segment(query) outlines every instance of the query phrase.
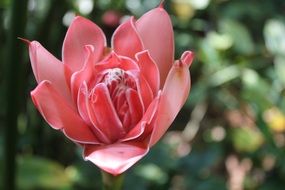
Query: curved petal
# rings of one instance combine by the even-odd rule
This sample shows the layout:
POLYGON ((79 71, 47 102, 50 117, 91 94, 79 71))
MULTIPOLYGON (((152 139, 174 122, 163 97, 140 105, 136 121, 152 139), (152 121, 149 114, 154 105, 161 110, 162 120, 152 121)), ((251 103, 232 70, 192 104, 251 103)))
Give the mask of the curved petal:
POLYGON ((158 103, 160 99, 160 92, 158 92, 158 96, 154 99, 147 109, 139 123, 132 129, 128 132, 128 133, 124 138, 120 139, 120 142, 127 141, 137 138, 142 134, 144 133, 145 129, 145 127, 151 123, 154 118, 156 111, 157 113, 158 103))
POLYGON ((169 71, 174 60, 174 47, 173 30, 171 21, 169 16, 163 8, 159 7, 148 12, 141 17, 136 23, 137 30, 141 38, 144 45, 144 48, 149 50, 151 56, 155 62, 158 66, 160 73, 160 87, 163 87, 166 78, 169 71))
POLYGON ((96 165, 101 169, 105 171, 114 175, 118 175, 122 173, 132 166, 133 165, 145 155, 148 151, 149 150, 145 143, 140 142, 126 142, 122 143, 118 143, 110 145, 103 146, 91 145, 85 145, 84 152, 84 156, 85 160, 88 160, 92 162, 96 165))
MULTIPOLYGON (((137 124, 142 117, 144 113, 144 107, 138 94, 137 91, 134 90, 130 88, 126 91, 126 99, 128 103, 129 111, 130 112, 128 117, 129 117, 131 121, 129 126, 123 126, 126 127, 132 127, 137 124)), ((127 128, 127 131, 131 130, 129 129, 131 128, 127 128)))
POLYGON ((74 73, 71 78, 71 90, 73 98, 76 101, 78 97, 78 91, 80 87, 84 80, 87 84, 88 83, 94 74, 94 68, 93 70, 94 62, 94 47, 91 45, 86 45, 85 48, 86 54, 87 54, 85 62, 83 68, 79 71, 74 73))
POLYGON ((82 119, 90 126, 92 126, 92 124, 88 115, 87 107, 86 104, 86 100, 88 97, 88 88, 86 82, 83 82, 80 87, 78 92, 77 103, 78 111, 82 119))
POLYGON ((134 19, 132 16, 129 20, 119 26, 114 33, 114 34, 111 41, 112 43, 112 47, 117 54, 121 55, 126 56, 131 58, 134 59, 136 53, 142 51, 143 49, 143 45, 134 25, 134 19))
POLYGON ((100 59, 103 54, 106 45, 106 41, 105 36, 101 29, 95 24, 89 20, 79 16, 77 16, 72 22, 67 31, 63 44, 63 48, 62 52, 63 62, 69 66, 72 72, 79 71, 83 66, 85 59, 84 46, 89 44, 94 46, 95 51, 94 56, 96 62, 100 59))
POLYGON ((43 47, 39 42, 35 41, 29 43, 29 54, 32 67, 34 75, 38 83, 39 83, 44 80, 47 80, 51 82, 56 90, 60 92, 63 97, 71 104, 71 97, 69 89, 66 82, 65 75, 65 71, 64 64, 56 58, 43 47))
POLYGON ((88 100, 89 100, 87 104, 87 109, 91 122, 94 123, 94 127, 95 127, 99 130, 108 138, 109 142, 114 142, 119 139, 123 136, 125 135, 125 131, 113 105, 112 101, 110 97, 108 89, 105 84, 101 83, 100 83, 96 85, 96 86, 93 93, 88 100))
POLYGON ((82 120, 72 109, 68 104, 64 98, 53 88, 52 84, 48 81, 43 81, 38 85, 36 89, 31 92, 32 99, 35 105, 41 114, 50 126, 55 129, 61 129, 65 134, 68 137, 73 141, 80 143, 97 144, 99 143, 93 133, 89 128, 82 120))
POLYGON ((191 51, 185 51, 182 55, 180 59, 181 63, 181 64, 185 64, 189 66, 190 67, 193 61, 194 57, 194 53, 191 51))
POLYGON ((193 55, 191 52, 185 54, 180 60, 175 62, 170 71, 166 80, 164 88, 163 88, 161 97, 158 108, 157 116, 157 120, 151 137, 150 146, 153 146, 161 137, 166 131, 169 127, 185 102, 189 94, 190 88, 190 78, 189 67, 191 63, 185 61, 193 61, 193 55))
POLYGON ((145 76, 140 75, 139 78, 139 85, 137 85, 139 89, 138 90, 140 96, 143 102, 145 109, 148 107, 153 100, 154 97, 153 94, 152 90, 148 83, 144 77, 145 76))
POLYGON ((95 69, 97 73, 98 72, 108 69, 115 68, 119 68, 126 71, 129 70, 139 70, 139 67, 136 62, 129 58, 124 56, 121 56, 117 55, 113 50, 105 59, 95 65, 95 69))
POLYGON ((136 58, 142 74, 147 81, 149 85, 152 89, 154 97, 155 96, 156 96, 159 89, 160 81, 160 77, 158 68, 156 64, 152 58, 151 58, 148 50, 144 51, 143 51, 136 54, 136 58))

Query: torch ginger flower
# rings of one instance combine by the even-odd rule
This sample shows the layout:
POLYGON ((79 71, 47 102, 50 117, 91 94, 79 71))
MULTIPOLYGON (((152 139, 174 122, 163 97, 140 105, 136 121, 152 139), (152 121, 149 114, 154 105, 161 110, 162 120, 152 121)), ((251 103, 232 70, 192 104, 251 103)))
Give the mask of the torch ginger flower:
POLYGON ((79 16, 75 17, 68 30, 63 43, 62 56, 62 62, 51 54, 37 41, 28 42, 30 59, 34 75, 39 85, 31 93, 33 103, 50 126, 55 129, 63 132, 65 136, 82 147, 84 159, 92 162, 103 170, 114 175, 121 174, 144 156, 155 143, 159 140, 169 127, 187 99, 190 89, 190 77, 189 68, 193 59, 193 52, 185 51, 179 60, 174 61, 174 45, 172 24, 169 16, 161 5, 143 15, 140 19, 136 20, 132 17, 117 28, 112 37, 111 48, 107 51, 105 35, 100 28, 89 20, 79 16))

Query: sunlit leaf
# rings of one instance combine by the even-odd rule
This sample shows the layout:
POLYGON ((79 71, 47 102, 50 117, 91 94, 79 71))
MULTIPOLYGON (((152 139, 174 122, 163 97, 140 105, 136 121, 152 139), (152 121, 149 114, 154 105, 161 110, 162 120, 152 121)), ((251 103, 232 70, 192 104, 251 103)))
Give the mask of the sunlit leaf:
POLYGON ((186 21, 193 17, 195 13, 195 9, 194 9, 192 4, 189 1, 185 0, 173 0, 172 2, 172 6, 174 11, 178 18, 182 20, 182 21, 186 21))
POLYGON ((274 107, 269 109, 264 112, 263 117, 268 126, 274 131, 277 132, 281 132, 285 131, 285 116, 278 108, 274 107))
POLYGON ((220 69, 221 69, 222 62, 221 57, 219 53, 214 47, 209 44, 208 40, 204 40, 200 43, 200 47, 199 56, 201 59, 201 60, 205 65, 205 69, 203 69, 204 72, 211 73, 220 69))
POLYGON ((238 77, 240 74, 240 70, 238 66, 234 65, 228 67, 226 67, 218 71, 211 76, 210 75, 210 80, 209 80, 211 85, 214 86, 218 86, 223 84, 238 77))
POLYGON ((232 138, 233 144, 236 150, 242 152, 253 152, 257 150, 262 144, 264 142, 263 137, 260 131, 259 132, 257 128, 254 128, 245 126, 243 127, 236 128, 232 130, 232 138))
POLYGON ((18 186, 22 189, 32 190, 33 189, 66 189, 71 188, 71 181, 66 173, 63 167, 57 163, 43 158, 37 157, 30 157, 26 156, 28 157, 20 157, 18 160, 18 175, 17 182, 18 186))
POLYGON ((146 164, 139 167, 138 166, 135 170, 135 173, 137 173, 137 175, 142 177, 148 180, 156 183, 161 184, 165 183, 167 180, 167 174, 160 168, 156 165, 152 164, 146 164))
MULTIPOLYGON (((284 56, 280 55, 276 56, 274 60, 274 65, 277 76, 280 81, 283 85, 283 89, 285 86, 285 49, 284 51, 284 56)), ((285 30, 284 33, 285 35, 285 30)))
POLYGON ((264 34, 265 38, 266 46, 269 51, 274 54, 280 54, 284 56, 285 56, 285 26, 284 21, 279 20, 275 19, 271 19, 267 21, 264 28, 264 34))
POLYGON ((0 7, 2 8, 6 7, 10 5, 11 0, 0 0, 0 7))
POLYGON ((246 27, 242 24, 241 23, 234 20, 226 19, 220 21, 220 29, 223 34, 226 34, 230 36, 233 40, 233 47, 237 52, 238 53, 246 55, 251 54, 254 52, 254 44, 253 42, 250 34, 246 27))
POLYGON ((226 34, 219 34, 215 32, 211 32, 207 35, 207 39, 209 40, 210 45, 214 47, 219 50, 226 50, 230 48, 233 44, 233 40, 230 35, 226 34))
POLYGON ((259 109, 266 109, 272 106, 272 101, 269 95, 270 95, 271 86, 262 78, 259 75, 256 71, 250 69, 246 69, 243 71, 242 78, 243 86, 244 88, 242 92, 243 98, 251 103, 259 107, 259 109))

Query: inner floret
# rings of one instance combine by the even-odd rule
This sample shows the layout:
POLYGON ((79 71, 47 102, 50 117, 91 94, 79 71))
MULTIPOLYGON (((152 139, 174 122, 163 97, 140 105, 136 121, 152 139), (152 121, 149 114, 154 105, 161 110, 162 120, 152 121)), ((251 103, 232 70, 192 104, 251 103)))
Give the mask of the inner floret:
POLYGON ((119 68, 114 68, 112 69, 105 70, 100 82, 100 83, 104 83, 107 87, 109 91, 110 97, 117 114, 122 124, 125 131, 127 132, 134 127, 136 123, 140 120, 143 114, 142 104, 139 96, 135 77, 130 73, 119 68))

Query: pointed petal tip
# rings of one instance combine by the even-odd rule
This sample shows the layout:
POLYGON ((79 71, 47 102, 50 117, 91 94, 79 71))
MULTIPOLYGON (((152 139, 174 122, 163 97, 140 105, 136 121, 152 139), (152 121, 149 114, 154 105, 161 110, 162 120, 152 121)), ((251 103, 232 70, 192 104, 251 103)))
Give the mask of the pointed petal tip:
POLYGON ((164 0, 161 0, 159 6, 157 7, 162 8, 164 9, 164 0))
POLYGON ((131 16, 131 17, 119 26, 115 31, 112 37, 111 42, 111 46, 114 51, 120 55, 125 56, 132 58, 134 58, 135 54, 136 53, 144 49, 143 46, 142 42, 137 30, 136 25, 136 20, 134 16, 131 16))
MULTIPOLYGON (((50 87, 51 83, 49 80, 42 80, 38 85, 37 87, 45 86, 50 87)), ((34 88, 34 90, 32 92, 36 90, 34 88)))
POLYGON ((188 65, 186 66, 190 67, 193 61, 195 54, 194 56, 194 52, 190 51, 185 51, 182 55, 180 59, 176 62, 177 64, 182 66, 183 65, 188 65))
POLYGON ((85 45, 84 47, 85 51, 90 52, 94 52, 95 49, 93 45, 85 45))
POLYGON ((34 96, 38 93, 38 89, 42 88, 42 86, 48 87, 48 89, 51 85, 51 82, 47 80, 44 80, 40 82, 37 87, 30 92, 30 94, 32 98, 33 101, 34 96))
POLYGON ((80 14, 76 13, 73 19, 73 21, 78 19, 82 19, 83 18, 80 14))
POLYGON ((136 20, 137 19, 133 16, 131 16, 130 19, 131 23, 134 24, 136 20))
POLYGON ((119 61, 120 59, 119 55, 113 50, 112 50, 109 55, 109 58, 107 59, 111 59, 109 60, 114 59, 119 61))
POLYGON ((139 18, 136 24, 137 31, 141 38, 145 49, 149 49, 151 56, 156 63, 158 67, 160 72, 161 86, 162 87, 164 83, 168 73, 171 67, 174 62, 174 41, 173 26, 169 15, 162 6, 163 4, 163 0, 159 6, 149 11, 139 18))
POLYGON ((151 57, 151 56, 148 49, 141 51, 135 54, 135 57, 138 62, 139 60, 142 56, 148 55, 147 56, 151 57))
POLYGON ((28 45, 32 42, 31 41, 27 39, 19 37, 17 37, 17 39, 22 41, 23 42, 28 45))
POLYGON ((67 64, 72 72, 73 73, 80 70, 84 64, 85 58, 84 46, 89 44, 94 46, 94 56, 95 61, 100 60, 104 51, 106 44, 106 38, 102 30, 94 23, 90 20, 81 16, 76 16, 72 21, 66 33, 63 44, 62 53, 62 58, 63 62, 67 64))
POLYGON ((85 20, 92 22, 92 21, 87 18, 83 16, 78 13, 76 14, 75 15, 72 21, 73 22, 77 21, 75 22, 87 21, 85 20))

